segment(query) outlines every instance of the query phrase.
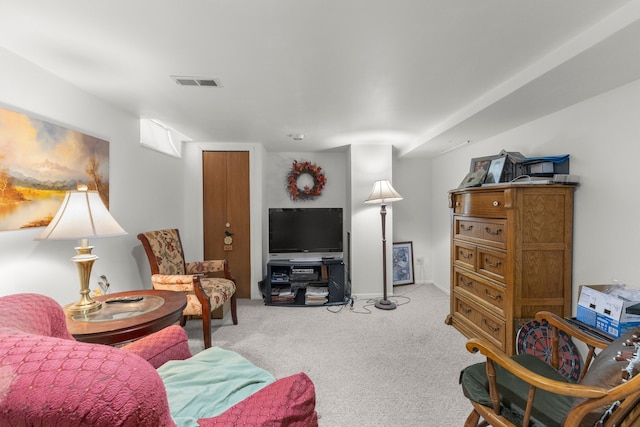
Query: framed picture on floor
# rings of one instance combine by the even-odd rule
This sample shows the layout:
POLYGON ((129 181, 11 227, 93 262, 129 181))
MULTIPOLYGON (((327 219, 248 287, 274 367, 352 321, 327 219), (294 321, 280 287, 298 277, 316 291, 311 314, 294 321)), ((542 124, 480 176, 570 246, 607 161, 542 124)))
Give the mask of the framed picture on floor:
POLYGON ((393 243, 393 286, 399 285, 412 284, 414 283, 414 272, 413 253, 412 242, 401 242, 393 243))

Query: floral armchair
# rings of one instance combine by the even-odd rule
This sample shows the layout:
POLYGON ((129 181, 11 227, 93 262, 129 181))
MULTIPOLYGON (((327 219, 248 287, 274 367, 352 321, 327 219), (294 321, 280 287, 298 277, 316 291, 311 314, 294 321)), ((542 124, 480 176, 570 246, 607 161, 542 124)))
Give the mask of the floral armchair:
POLYGON ((166 229, 141 233, 137 236, 144 248, 148 258, 152 276, 153 289, 183 292, 187 295, 187 305, 183 312, 183 318, 182 325, 184 326, 187 316, 202 316, 205 348, 209 348, 211 344, 211 312, 220 307, 226 302, 230 300, 230 308, 233 324, 237 325, 236 285, 226 260, 212 260, 196 262, 185 262, 184 254, 178 229, 166 229), (222 277, 209 277, 215 273, 224 275, 222 277))
POLYGON ((186 333, 181 327, 174 325, 122 347, 76 342, 66 329, 66 316, 61 306, 49 297, 36 294, 18 294, 0 297, 0 426, 52 426, 137 427, 241 425, 252 426, 276 425, 302 427, 317 426, 314 385, 303 372, 277 380, 236 353, 214 347, 192 356, 189 350, 186 333), (184 377, 197 379, 198 383, 195 387, 184 382, 184 377), (201 406, 189 403, 200 400, 201 406))

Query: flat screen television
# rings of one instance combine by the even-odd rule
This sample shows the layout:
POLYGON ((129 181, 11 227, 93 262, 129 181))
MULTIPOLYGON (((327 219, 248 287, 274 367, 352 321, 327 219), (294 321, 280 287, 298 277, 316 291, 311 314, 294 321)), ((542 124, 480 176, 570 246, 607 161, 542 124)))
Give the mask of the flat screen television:
POLYGON ((284 254, 317 254, 322 257, 325 253, 334 256, 341 255, 343 248, 343 208, 269 208, 269 255, 280 254, 284 259, 284 254))

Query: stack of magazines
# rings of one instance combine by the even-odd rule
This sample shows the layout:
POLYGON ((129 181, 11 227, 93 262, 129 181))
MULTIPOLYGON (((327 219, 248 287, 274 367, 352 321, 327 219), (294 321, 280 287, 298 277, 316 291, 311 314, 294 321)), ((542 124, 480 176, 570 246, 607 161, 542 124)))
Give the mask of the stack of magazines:
POLYGON ((316 286, 307 286, 305 296, 305 305, 322 305, 328 302, 328 287, 316 286))
POLYGON ((271 297, 271 302, 274 303, 278 302, 281 303, 290 303, 294 302, 296 297, 297 289, 293 289, 289 286, 286 287, 276 288, 272 288, 271 297))

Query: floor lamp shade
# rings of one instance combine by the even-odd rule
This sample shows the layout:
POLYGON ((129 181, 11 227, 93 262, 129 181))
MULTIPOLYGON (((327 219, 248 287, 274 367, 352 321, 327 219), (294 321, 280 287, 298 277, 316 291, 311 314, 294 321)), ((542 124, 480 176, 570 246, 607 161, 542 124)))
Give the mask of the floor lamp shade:
POLYGON ((77 253, 71 260, 77 265, 81 289, 80 288, 81 300, 67 308, 67 312, 71 314, 86 314, 100 309, 101 303, 90 299, 89 281, 92 265, 99 258, 91 253, 94 247, 88 245, 88 238, 116 236, 127 234, 111 215, 101 199, 98 191, 88 191, 84 187, 74 191, 68 191, 57 213, 46 228, 35 240, 80 240, 80 246, 75 248, 77 253))
POLYGON ((373 188, 370 194, 365 203, 377 203, 386 204, 388 203, 402 200, 403 198, 392 186, 388 180, 379 180, 375 182, 373 188))
POLYGON ((382 228, 382 252, 383 274, 383 298, 375 303, 376 308, 387 310, 391 310, 396 308, 396 304, 387 298, 387 284, 386 239, 386 204, 393 202, 402 200, 403 198, 392 186, 388 180, 379 180, 374 183, 373 188, 365 203, 380 203, 381 207, 380 211, 382 228))

